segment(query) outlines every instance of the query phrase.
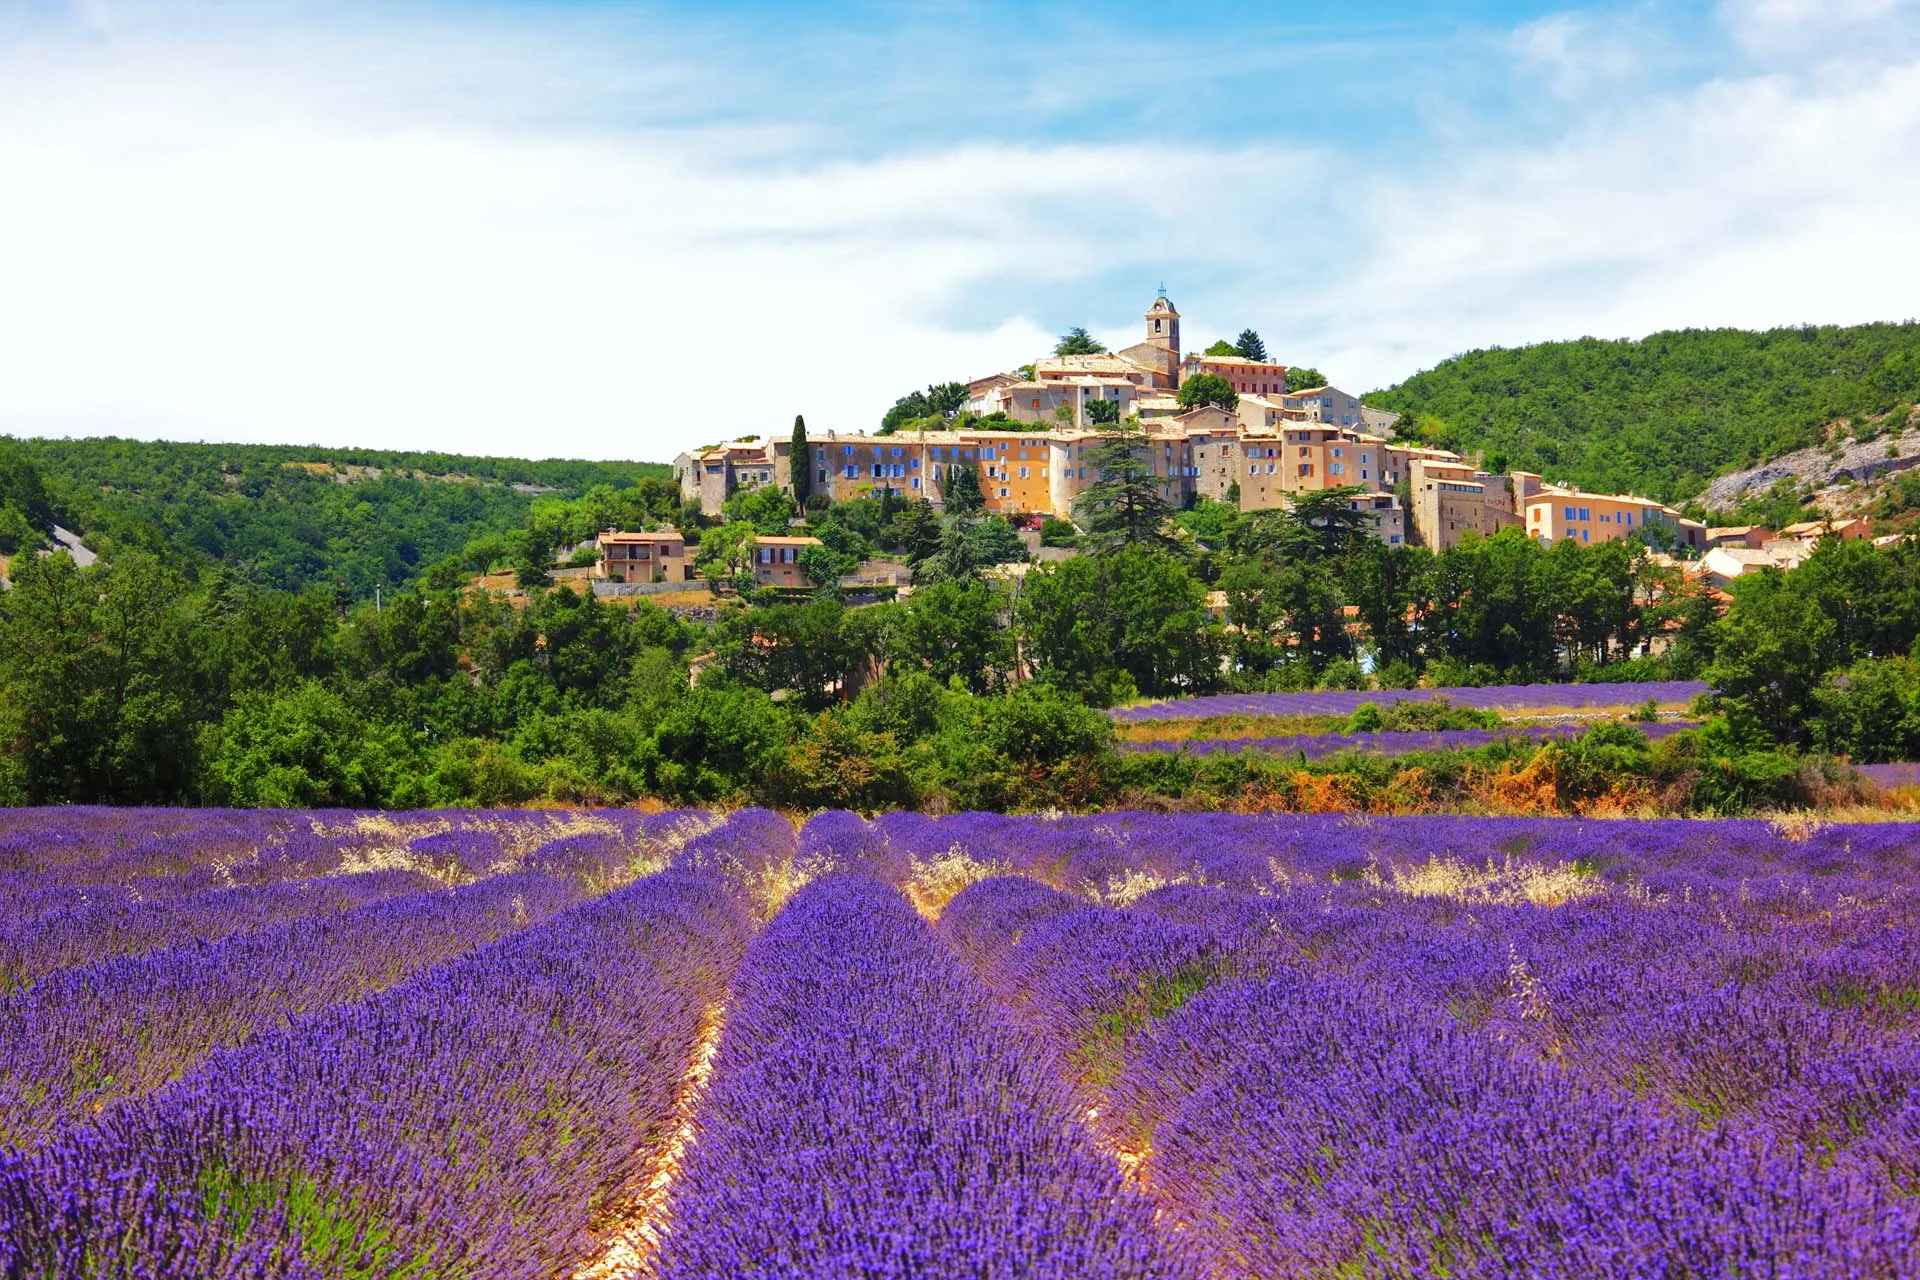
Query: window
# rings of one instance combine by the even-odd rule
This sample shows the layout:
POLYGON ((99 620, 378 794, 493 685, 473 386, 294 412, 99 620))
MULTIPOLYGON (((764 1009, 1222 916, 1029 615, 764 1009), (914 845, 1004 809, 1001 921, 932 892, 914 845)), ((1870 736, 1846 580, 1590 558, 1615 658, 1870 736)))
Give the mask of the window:
POLYGON ((1577 508, 1569 506, 1565 508, 1565 520, 1572 521, 1577 519, 1577 508))
POLYGON ((998 489, 998 496, 1003 499, 1007 498, 1009 496, 1009 492, 1007 488, 1003 487, 998 489))
POLYGON ((1344 457, 1344 452, 1343 448, 1337 447, 1332 448, 1332 456, 1337 458, 1344 457))
POLYGON ((920 478, 916 477, 912 479, 912 488, 917 491, 921 486, 920 478))
POLYGON ((1625 512, 1621 514, 1621 523, 1630 526, 1633 524, 1633 514, 1630 512, 1625 512))
POLYGON ((902 456, 902 451, 901 447, 896 446, 891 448, 890 455, 891 457, 898 458, 902 456))
POLYGON ((1580 531, 1581 541, 1586 543, 1589 539, 1588 531, 1584 529, 1580 531))
POLYGON ((857 478, 858 472, 858 467, 850 465, 844 468, 845 478, 849 479, 853 479, 857 478))
POLYGON ((1019 477, 1023 479, 1029 478, 1029 468, 1025 466, 1019 467, 1019 477))
POLYGON ((1330 475, 1344 475, 1345 463, 1331 463, 1329 469, 1330 475))
POLYGON ((1579 508, 1579 519, 1584 522, 1591 521, 1590 508, 1584 507, 1579 508))
POLYGON ((1365 480, 1369 478, 1369 474, 1367 469, 1363 468, 1361 471, 1361 479, 1365 480))
POLYGON ((818 469, 817 474, 817 482, 824 484, 828 478, 828 470, 823 467, 818 469))

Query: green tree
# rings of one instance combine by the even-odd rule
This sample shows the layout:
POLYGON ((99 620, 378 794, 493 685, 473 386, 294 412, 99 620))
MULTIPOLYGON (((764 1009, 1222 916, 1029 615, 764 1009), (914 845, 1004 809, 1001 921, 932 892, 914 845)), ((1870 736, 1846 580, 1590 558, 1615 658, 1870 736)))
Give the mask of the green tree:
POLYGON ((1100 354, 1106 352, 1107 348, 1096 339, 1092 337, 1084 327, 1075 326, 1058 339, 1053 355, 1062 356, 1100 354))
POLYGON ((1302 366, 1288 369, 1285 380, 1286 392, 1291 393, 1328 386, 1326 376, 1319 370, 1311 367, 1302 366))
POLYGON ((1235 344, 1225 339, 1218 339, 1205 349, 1204 355, 1211 357, 1232 357, 1240 354, 1235 344))
POLYGON ((1016 614, 1026 657, 1043 679, 1104 704, 1138 693, 1153 696, 1203 690, 1218 684, 1218 635, 1205 609, 1205 587, 1174 557, 1145 545, 1132 545, 1103 556, 1079 557, 1029 573, 1016 614))
POLYGON ((1231 412, 1237 406, 1238 396, 1228 381, 1214 374, 1199 374, 1188 378, 1182 382, 1177 394, 1178 403, 1184 408, 1189 410, 1208 405, 1214 405, 1231 412))
POLYGON ((186 701, 198 683, 189 609, 180 601, 183 585, 167 566, 144 551, 126 550, 82 571, 65 555, 21 558, 13 589, 0 598, 0 700, 12 706, 17 779, 33 802, 180 803, 190 788, 196 711, 186 701))
POLYGON ((792 494, 795 506, 803 511, 812 492, 813 470, 812 456, 803 415, 796 415, 793 425, 790 444, 789 463, 792 494))
POLYGON ((884 639, 865 630, 872 613, 851 611, 834 599, 816 599, 808 603, 741 610, 727 615, 714 630, 715 650, 722 670, 739 682, 770 693, 785 692, 811 711, 848 699, 884 646, 884 639))
POLYGON ((973 527, 977 522, 955 519, 948 521, 942 533, 938 549, 914 566, 916 588, 928 584, 945 582, 958 583, 976 580, 985 564, 979 542, 973 535, 973 527))
POLYGON ((758 533, 771 536, 785 535, 796 513, 792 498, 786 491, 771 485, 760 485, 738 491, 726 499, 722 512, 728 521, 743 521, 752 525, 758 533))
POLYGON ((1116 425, 1120 420, 1120 406, 1117 401, 1105 399, 1093 399, 1086 402, 1085 411, 1087 422, 1092 425, 1116 425))
POLYGON ((970 515, 984 510, 985 500, 980 487, 977 471, 973 465, 956 464, 946 469, 942 482, 943 506, 948 515, 970 515))
POLYGON ((1810 595, 1795 588, 1787 576, 1771 570, 1738 578, 1731 584, 1732 604, 1714 628, 1715 659, 1705 674, 1736 733, 1763 736, 1777 742, 1806 742, 1821 679, 1831 667, 1836 628, 1810 595))
POLYGON ((957 680, 974 694, 997 691, 1009 680, 1014 658, 1012 634, 1001 618, 1007 607, 984 582, 975 579, 962 581, 939 581, 916 589, 903 607, 889 637, 888 661, 901 670, 923 670, 944 684, 957 680))
POLYGON ((1103 435, 1085 462, 1099 477, 1082 491, 1075 503, 1075 519, 1098 548, 1109 551, 1130 546, 1172 547, 1176 544, 1166 528, 1170 510, 1161 478, 1155 475, 1148 458, 1148 447, 1144 434, 1136 426, 1124 425, 1103 435))
POLYGON ((1242 330, 1233 346, 1233 353, 1251 361, 1265 363, 1268 359, 1267 351, 1259 334, 1250 328, 1242 330))
POLYGON ((205 762, 202 780, 203 797, 214 803, 244 807, 380 807, 391 803, 398 782, 420 768, 419 748, 403 730, 370 717, 319 681, 305 681, 280 693, 246 692, 220 722, 205 729, 199 746, 205 762))
POLYGON ((1070 521, 1049 515, 1043 520, 1040 531, 1040 542, 1043 547, 1068 548, 1078 545, 1079 531, 1070 521))
POLYGON ((733 521, 708 532, 702 538, 696 563, 710 581, 737 579, 750 572, 757 531, 753 524, 743 521, 733 521))
POLYGON ((646 749, 644 764, 648 788, 653 794, 678 802, 702 804, 741 797, 777 766, 792 731, 788 716, 759 689, 696 687, 672 706, 659 722, 646 749))
POLYGON ((1344 598, 1355 606, 1373 646, 1377 667, 1384 668, 1396 663, 1417 669, 1422 660, 1420 620, 1428 607, 1427 584, 1433 558, 1422 550, 1406 547, 1389 547, 1369 538, 1342 564, 1342 590, 1344 598))

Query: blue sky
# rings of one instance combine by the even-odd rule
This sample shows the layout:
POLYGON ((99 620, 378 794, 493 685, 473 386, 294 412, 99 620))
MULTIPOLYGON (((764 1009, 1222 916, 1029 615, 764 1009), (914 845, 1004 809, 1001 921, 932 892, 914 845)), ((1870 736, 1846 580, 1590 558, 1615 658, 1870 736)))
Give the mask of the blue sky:
POLYGON ((665 458, 683 447, 791 422, 862 428, 908 388, 1023 363, 1073 323, 1125 342, 1162 281, 1183 311, 1190 347, 1255 326, 1278 355, 1366 391, 1475 346, 1681 327, 1905 319, 1920 307, 1920 0, 1770 0, 1613 4, 922 4, 303 3, 298 0, 0 0, 0 432, 419 446, 490 452, 665 458))

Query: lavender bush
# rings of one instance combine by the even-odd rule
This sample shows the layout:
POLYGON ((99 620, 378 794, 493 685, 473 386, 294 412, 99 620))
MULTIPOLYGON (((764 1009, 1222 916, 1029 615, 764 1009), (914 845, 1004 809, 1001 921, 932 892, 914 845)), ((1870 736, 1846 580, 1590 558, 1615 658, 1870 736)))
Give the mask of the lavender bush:
POLYGON ((528 873, 499 877, 459 889, 412 894, 327 917, 284 922, 237 933, 209 945, 195 943, 55 973, 24 992, 0 999, 0 1042, 9 1050, 0 1064, 0 1144, 31 1145, 115 1102, 152 1091, 197 1065, 216 1049, 231 1047, 299 1016, 364 998, 485 942, 546 918, 580 900, 575 883, 528 873))
POLYGON ((715 880, 668 871, 415 979, 385 994, 215 1058, 185 1082, 32 1155, 0 1165, 0 1270, 10 1275, 215 1277, 237 1275, 550 1277, 590 1254, 594 1218, 650 1169, 673 1127, 675 1095, 709 1008, 719 1000, 747 939, 747 920, 715 880))
POLYGON ((1155 1234, 1149 1211, 1077 1124, 1067 1092, 1039 1067, 899 894, 866 877, 840 873, 811 884, 767 927, 748 951, 689 1163, 676 1189, 656 1274, 666 1280, 693 1278, 863 1276, 1179 1277, 1190 1274, 1155 1234))
POLYGON ((1135 722, 1235 715, 1260 716, 1348 716, 1366 701, 1385 706, 1398 701, 1424 701, 1443 698, 1466 708, 1521 713, 1559 707, 1579 711, 1634 708, 1651 700, 1662 705, 1684 705, 1710 688, 1703 682, 1673 681, 1659 682, 1574 684, 1541 684, 1435 689, 1211 695, 1117 708, 1108 713, 1117 721, 1135 722))
MULTIPOLYGON (((1120 751, 1139 753, 1177 753, 1203 755, 1222 753, 1257 752, 1299 756, 1314 762, 1348 751, 1390 757, 1425 751, 1467 750, 1488 746, 1500 741, 1515 740, 1535 743, 1576 739, 1590 728, 1584 724, 1555 725, 1517 726, 1493 730, 1481 729, 1339 733, 1269 737, 1120 743, 1120 751)), ((1684 722, 1661 722, 1635 725, 1651 741, 1699 726, 1684 722)))

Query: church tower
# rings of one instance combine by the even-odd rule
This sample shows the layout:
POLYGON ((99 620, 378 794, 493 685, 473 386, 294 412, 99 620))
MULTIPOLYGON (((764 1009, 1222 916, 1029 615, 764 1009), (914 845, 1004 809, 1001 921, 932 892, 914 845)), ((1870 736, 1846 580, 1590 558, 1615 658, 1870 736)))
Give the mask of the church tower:
POLYGON ((1163 286, 1155 301, 1145 314, 1147 337, 1147 343, 1172 352, 1176 366, 1181 352, 1180 329, 1180 314, 1170 301, 1163 286))

